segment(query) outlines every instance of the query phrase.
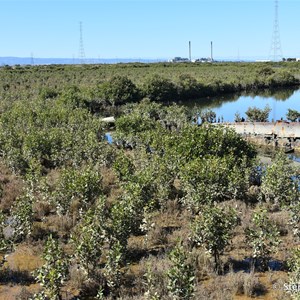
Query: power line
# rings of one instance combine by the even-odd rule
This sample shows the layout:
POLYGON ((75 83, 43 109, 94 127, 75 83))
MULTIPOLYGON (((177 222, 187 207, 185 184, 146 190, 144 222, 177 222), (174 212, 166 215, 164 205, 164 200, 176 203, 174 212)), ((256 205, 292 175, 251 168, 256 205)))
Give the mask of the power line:
POLYGON ((282 60, 283 55, 282 54, 281 44, 280 39, 279 25, 278 10, 278 0, 275 0, 275 12, 273 28, 272 40, 271 44, 270 55, 271 60, 276 61, 282 60))
POLYGON ((83 32, 82 23, 81 21, 79 22, 80 28, 80 33, 79 50, 79 55, 80 63, 83 64, 85 63, 85 53, 83 43, 83 32))
POLYGON ((32 65, 34 65, 34 57, 33 52, 31 52, 31 56, 30 63, 32 65))

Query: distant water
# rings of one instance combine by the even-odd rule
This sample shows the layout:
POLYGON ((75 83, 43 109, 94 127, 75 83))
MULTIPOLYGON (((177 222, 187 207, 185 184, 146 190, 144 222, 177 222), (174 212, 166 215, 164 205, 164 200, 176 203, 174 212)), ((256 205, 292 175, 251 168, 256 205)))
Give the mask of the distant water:
MULTIPOLYGON (((89 64, 105 64, 128 63, 133 63, 137 62, 142 63, 149 63, 166 62, 170 61, 170 58, 158 58, 154 59, 146 58, 106 58, 108 59, 100 58, 87 58, 83 59, 75 58, 46 58, 24 57, 0 57, 0 66, 8 65, 12 66, 15 65, 38 65, 61 64, 80 64, 84 63, 89 64)), ((232 58, 224 58, 220 57, 215 59, 215 62, 253 62, 256 60, 253 58, 248 58, 243 60, 239 60, 232 58)))
POLYGON ((262 109, 266 107, 267 104, 271 110, 269 116, 269 121, 275 120, 280 120, 281 118, 286 119, 286 114, 290 108, 299 111, 300 103, 300 90, 299 87, 289 88, 269 90, 263 90, 252 93, 244 93, 230 94, 202 99, 199 99, 181 103, 191 108, 195 111, 199 111, 207 109, 211 109, 216 113, 217 119, 220 119, 226 122, 233 122, 235 118, 235 114, 238 112, 241 117, 247 118, 245 113, 249 107, 256 107, 262 109))
POLYGON ((7 65, 13 66, 14 65, 38 65, 61 64, 80 64, 84 63, 89 64, 105 64, 128 63, 135 63, 133 62, 147 63, 164 62, 168 59, 153 59, 131 58, 112 58, 108 59, 92 58, 81 59, 75 58, 41 58, 23 57, 25 58, 19 57, 0 57, 0 66, 7 65))

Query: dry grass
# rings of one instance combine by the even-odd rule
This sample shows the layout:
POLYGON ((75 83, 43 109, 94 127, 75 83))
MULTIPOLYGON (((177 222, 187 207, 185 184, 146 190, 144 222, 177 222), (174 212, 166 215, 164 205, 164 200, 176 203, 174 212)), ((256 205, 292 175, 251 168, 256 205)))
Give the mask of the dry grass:
POLYGON ((61 215, 63 216, 56 215, 52 215, 48 217, 47 220, 46 226, 52 231, 57 232, 61 235, 69 235, 71 231, 71 229, 75 226, 76 222, 76 218, 75 216, 67 215, 61 215))
POLYGON ((243 290, 245 295, 249 297, 260 296, 265 294, 266 293, 266 289, 264 285, 260 282, 257 273, 256 275, 253 268, 250 272, 251 273, 244 273, 244 277, 243 290))
POLYGON ((4 267, 9 269, 9 270, 21 272, 26 271, 31 272, 42 266, 43 262, 40 256, 41 254, 39 249, 38 248, 34 248, 28 244, 22 244, 24 245, 19 245, 16 250, 12 253, 8 255, 7 254, 6 261, 4 267))
POLYGON ((117 178, 115 174, 112 169, 104 166, 102 166, 100 172, 102 176, 102 180, 103 190, 106 195, 109 195, 112 189, 116 184, 117 180, 117 178))
POLYGON ((54 209, 53 205, 52 205, 45 201, 37 201, 33 204, 33 208, 34 214, 35 219, 41 220, 44 217, 49 215, 51 211, 55 210, 54 209))
POLYGON ((289 221, 290 216, 289 212, 285 210, 281 210, 283 211, 280 211, 269 214, 269 217, 272 222, 274 222, 277 227, 279 231, 281 236, 286 236, 289 232, 288 219, 289 221))
POLYGON ((25 300, 29 299, 29 296, 34 294, 38 292, 40 289, 40 285, 38 284, 32 284, 28 286, 14 285, 10 286, 4 285, 0 285, 0 299, 3 300, 25 300))
POLYGON ((74 264, 69 267, 69 277, 70 277, 68 286, 69 285, 72 289, 78 290, 77 291, 81 289, 84 284, 84 282, 86 279, 86 275, 82 269, 80 269, 78 265, 74 264))
POLYGON ((23 181, 19 177, 15 175, 6 167, 0 162, 0 184, 1 190, 0 205, 0 209, 4 212, 9 212, 10 209, 12 205, 18 196, 22 193, 23 185, 23 181))

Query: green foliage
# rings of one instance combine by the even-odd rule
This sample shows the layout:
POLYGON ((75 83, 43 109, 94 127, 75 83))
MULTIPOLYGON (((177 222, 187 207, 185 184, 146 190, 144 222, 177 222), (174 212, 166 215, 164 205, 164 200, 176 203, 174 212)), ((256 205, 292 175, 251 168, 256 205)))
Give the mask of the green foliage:
POLYGON ((215 123, 216 121, 216 113, 213 111, 209 109, 207 110, 201 111, 200 114, 201 119, 203 123, 206 122, 211 123, 215 123))
POLYGON ((4 252, 7 248, 9 243, 9 241, 7 241, 4 235, 4 232, 3 232, 6 225, 6 219, 2 211, 0 211, 0 252, 4 252))
POLYGON ((271 110, 271 109, 267 104, 264 109, 260 109, 256 107, 249 107, 245 113, 247 115, 248 121, 253 122, 267 122, 268 120, 269 114, 271 110))
POLYGON ((48 87, 44 87, 40 89, 39 95, 41 99, 46 100, 52 99, 57 97, 59 95, 58 91, 52 88, 48 87))
POLYGON ((215 156, 224 157, 227 155, 234 155, 237 164, 246 157, 248 166, 256 154, 254 147, 245 141, 242 137, 232 130, 228 130, 218 126, 208 125, 199 127, 190 125, 186 127, 176 135, 172 136, 167 140, 166 151, 171 150, 176 151, 181 158, 187 161, 201 157, 210 156, 215 156))
POLYGON ((280 243, 279 235, 279 231, 276 225, 268 218, 266 210, 259 210, 253 214, 252 219, 251 226, 245 230, 246 240, 252 249, 252 256, 254 260, 254 265, 257 261, 260 263, 259 267, 263 270, 268 270, 268 263, 270 259, 270 255, 276 251, 280 243))
POLYGON ((286 70, 281 70, 277 72, 276 72, 269 77, 269 85, 274 87, 287 86, 297 84, 298 80, 296 78, 290 71, 286 70))
POLYGON ((126 76, 115 75, 109 80, 101 84, 98 88, 95 96, 102 101, 108 101, 111 105, 127 103, 132 102, 138 100, 139 92, 135 84, 126 76))
POLYGON ((242 122, 242 117, 241 117, 239 112, 237 112, 236 111, 235 116, 234 122, 242 122))
POLYGON ((102 179, 98 171, 94 168, 90 166, 86 166, 78 169, 73 168, 69 168, 61 170, 61 176, 57 183, 57 188, 53 194, 53 199, 57 206, 57 209, 60 214, 65 214, 69 209, 71 203, 75 200, 79 202, 81 208, 86 209, 92 205, 97 197, 102 193, 102 189, 101 182, 102 179))
POLYGON ((83 107, 85 106, 84 101, 80 94, 80 89, 76 86, 69 86, 69 87, 64 89, 61 94, 58 100, 58 103, 60 103, 70 108, 70 109, 74 109, 79 107, 83 107))
POLYGON ((113 164, 113 168, 117 174, 120 179, 123 180, 129 179, 133 174, 135 169, 135 167, 130 158, 124 154, 121 154, 117 156, 113 164))
POLYGON ((147 190, 147 185, 146 189, 138 183, 129 181, 123 185, 124 190, 124 194, 120 198, 113 206, 111 210, 111 214, 110 235, 113 240, 118 240, 124 249, 125 249, 127 245, 127 241, 130 234, 139 232, 141 221, 142 223, 144 206, 146 207, 149 194, 147 190))
POLYGON ((50 300, 56 300, 60 299, 60 289, 62 286, 63 282, 66 278, 67 274, 67 262, 63 252, 59 245, 57 240, 56 240, 51 236, 49 236, 44 249, 43 255, 43 259, 45 262, 43 266, 35 272, 35 276, 37 281, 44 287, 45 293, 50 300))
POLYGON ((33 298, 29 298, 29 300, 47 300, 49 299, 44 291, 42 291, 38 293, 33 295, 33 298))
POLYGON ((220 257, 223 253, 226 247, 229 243, 231 238, 234 227, 238 224, 238 219, 236 211, 232 209, 226 211, 222 208, 214 206, 206 206, 195 218, 192 224, 192 233, 191 240, 199 246, 203 247, 213 256, 215 265, 215 270, 218 274, 221 270, 221 262, 220 257))
POLYGON ((167 273, 168 281, 168 289, 173 299, 192 299, 194 294, 195 282, 195 271, 189 259, 188 255, 181 244, 179 242, 175 247, 169 254, 169 258, 172 264, 167 273))
POLYGON ((299 193, 297 180, 293 180, 293 177, 296 178, 296 172, 286 155, 283 153, 278 153, 275 158, 272 164, 267 166, 265 171, 262 177, 261 192, 261 199, 270 203, 282 206, 283 205, 287 205, 295 201, 299 198, 299 193))
POLYGON ((154 130, 158 125, 156 122, 148 117, 141 115, 136 114, 133 114, 129 115, 124 115, 117 119, 116 121, 117 139, 118 137, 129 142, 137 140, 136 137, 140 137, 141 138, 149 132, 154 130))
POLYGON ((83 269, 86 273, 89 278, 94 276, 94 272, 98 265, 100 257, 101 257, 104 244, 107 238, 106 234, 105 225, 105 214, 104 210, 105 206, 105 198, 101 197, 97 202, 95 208, 91 208, 85 213, 80 223, 76 227, 74 231, 71 235, 71 242, 74 248, 74 254, 79 264, 83 269))
POLYGON ((291 225, 293 234, 296 239, 300 240, 300 203, 299 199, 295 202, 290 204, 288 208, 290 212, 290 216, 289 225, 291 225))
POLYGON ((183 99, 191 99, 199 97, 201 94, 202 86, 194 77, 189 74, 181 74, 180 76, 179 74, 178 89, 178 93, 180 98, 183 99))
POLYGON ((296 122, 298 120, 299 122, 300 118, 300 112, 296 110, 288 109, 288 111, 286 115, 288 120, 292 122, 296 122))
POLYGON ((263 66, 265 67, 260 68, 257 70, 257 74, 261 76, 269 76, 274 74, 275 72, 275 71, 272 67, 268 66, 263 66))
POLYGON ((183 186, 183 190, 187 193, 183 200, 184 204, 193 211, 198 211, 203 204, 210 204, 210 203, 223 201, 227 199, 243 199, 245 196, 249 186, 249 169, 244 164, 236 165, 234 157, 229 155, 224 157, 212 156, 195 159, 185 164, 181 171, 181 175, 183 186))
POLYGON ((156 74, 146 79, 146 81, 142 87, 142 91, 145 97, 147 97, 152 101, 159 101, 163 102, 170 101, 175 101, 177 98, 177 92, 175 84, 170 80, 161 76, 156 74))
POLYGON ((97 293, 96 298, 96 299, 101 300, 105 299, 104 292, 103 288, 100 286, 97 293))
POLYGON ((124 251, 123 247, 119 241, 113 241, 110 247, 107 257, 107 261, 105 265, 104 273, 105 279, 106 277, 107 284, 110 289, 111 292, 114 296, 118 294, 117 292, 120 286, 121 282, 121 268, 123 260, 123 251, 124 251))
POLYGON ((293 249, 291 258, 288 260, 289 272, 289 283, 285 285, 290 288, 286 290, 290 293, 291 299, 295 300, 299 300, 300 298, 299 281, 300 283, 300 247, 293 249))
POLYGON ((104 148, 99 143, 99 135, 101 128, 101 124, 100 120, 90 115, 85 109, 79 108, 72 108, 60 102, 42 101, 38 101, 34 103, 18 102, 13 103, 9 109, 0 115, 0 150, 5 161, 15 172, 26 173, 32 160, 38 161, 43 167, 48 169, 58 167, 64 164, 68 164, 79 165, 85 161, 89 161, 102 160, 105 155, 105 151, 100 151, 104 148))
POLYGON ((28 188, 23 195, 18 198, 12 210, 13 221, 12 226, 14 230, 13 233, 13 238, 15 242, 19 242, 29 237, 32 231, 33 219, 33 210, 32 206, 34 202, 34 198, 32 190, 28 188))
POLYGON ((116 120, 116 139, 127 143, 133 143, 138 146, 142 145, 148 147, 152 145, 156 147, 161 145, 161 139, 171 131, 177 131, 187 126, 190 122, 187 109, 174 104, 166 107, 156 103, 150 102, 149 99, 144 99, 140 104, 132 106, 127 106, 124 111, 124 115, 116 120))

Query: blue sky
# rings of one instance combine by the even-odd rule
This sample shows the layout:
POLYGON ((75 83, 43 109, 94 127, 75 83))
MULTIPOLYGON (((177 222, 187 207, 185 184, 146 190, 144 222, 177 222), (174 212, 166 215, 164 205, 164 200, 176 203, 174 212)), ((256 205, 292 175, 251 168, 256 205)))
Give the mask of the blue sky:
MULTIPOLYGON (((0 0, 0 16, 1 39, 0 56, 35 57, 72 58, 79 58, 79 22, 82 21, 84 50, 87 58, 149 58, 153 59, 170 58, 177 56, 188 57, 188 41, 192 42, 192 58, 206 57, 210 56, 210 42, 213 41, 215 58, 241 59, 252 58, 265 59, 269 58, 274 19, 274 0, 241 0, 237 1, 217 0, 154 0, 150 1, 144 0, 129 1, 125 0, 37 0, 33 1, 21 0, 0 0)), ((279 5, 279 23, 282 51, 284 57, 300 57, 300 41, 299 37, 300 21, 300 0, 280 0, 279 5)))

